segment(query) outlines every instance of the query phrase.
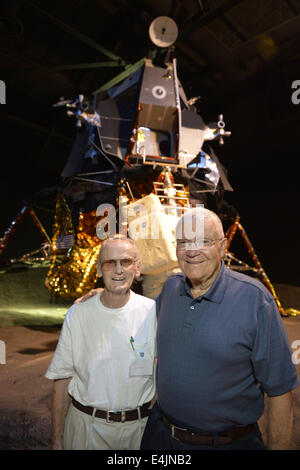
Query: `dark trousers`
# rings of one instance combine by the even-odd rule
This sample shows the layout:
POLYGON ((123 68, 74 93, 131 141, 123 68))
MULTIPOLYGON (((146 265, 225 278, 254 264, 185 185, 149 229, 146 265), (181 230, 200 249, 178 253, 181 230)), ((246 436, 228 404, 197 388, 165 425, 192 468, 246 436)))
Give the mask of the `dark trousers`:
POLYGON ((239 439, 234 440, 231 444, 219 445, 217 435, 214 438, 214 446, 202 446, 184 443, 172 437, 171 430, 162 422, 162 415, 158 405, 156 403, 151 411, 143 436, 141 444, 141 450, 266 450, 260 431, 257 425, 256 429, 239 439))

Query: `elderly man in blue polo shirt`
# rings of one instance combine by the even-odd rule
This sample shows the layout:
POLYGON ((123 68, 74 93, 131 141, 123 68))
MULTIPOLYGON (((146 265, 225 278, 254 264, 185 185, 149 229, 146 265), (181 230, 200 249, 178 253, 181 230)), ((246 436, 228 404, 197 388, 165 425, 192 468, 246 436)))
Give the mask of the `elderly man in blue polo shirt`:
POLYGON ((292 391, 298 384, 297 371, 291 359, 291 351, 285 329, 273 297, 259 281, 225 267, 223 261, 226 245, 226 241, 220 219, 211 210, 196 208, 187 212, 179 221, 177 228, 177 256, 182 273, 169 277, 157 299, 158 326, 157 331, 157 351, 158 359, 156 381, 158 400, 153 408, 144 433, 141 449, 177 449, 181 450, 202 449, 266 449, 256 422, 264 412, 265 397, 268 403, 267 449, 289 449, 292 429, 292 391))

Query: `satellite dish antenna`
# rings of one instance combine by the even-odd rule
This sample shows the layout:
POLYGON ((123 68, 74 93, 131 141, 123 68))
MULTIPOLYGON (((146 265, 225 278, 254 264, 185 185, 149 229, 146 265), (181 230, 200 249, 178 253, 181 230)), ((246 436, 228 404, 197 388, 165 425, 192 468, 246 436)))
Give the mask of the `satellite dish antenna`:
POLYGON ((166 48, 172 45, 176 41, 178 34, 178 29, 176 24, 174 20, 169 17, 165 16, 160 16, 153 20, 149 28, 149 35, 152 42, 157 46, 162 48, 166 48))

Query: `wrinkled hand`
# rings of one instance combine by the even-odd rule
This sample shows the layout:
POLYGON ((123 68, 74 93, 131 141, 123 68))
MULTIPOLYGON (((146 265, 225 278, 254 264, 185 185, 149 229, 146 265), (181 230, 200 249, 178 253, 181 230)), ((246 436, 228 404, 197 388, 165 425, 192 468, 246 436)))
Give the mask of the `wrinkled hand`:
POLYGON ((91 297, 99 293, 104 289, 102 288, 96 288, 98 289, 93 289, 91 290, 85 295, 79 298, 74 301, 74 304, 83 302, 90 298, 91 297))

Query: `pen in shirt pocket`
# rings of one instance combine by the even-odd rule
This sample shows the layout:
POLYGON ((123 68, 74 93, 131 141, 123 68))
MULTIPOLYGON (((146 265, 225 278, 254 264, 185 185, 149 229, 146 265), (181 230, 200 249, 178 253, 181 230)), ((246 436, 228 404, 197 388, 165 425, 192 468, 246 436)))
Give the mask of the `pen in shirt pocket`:
POLYGON ((145 357, 145 353, 143 345, 141 343, 137 343, 137 350, 134 346, 135 339, 131 336, 130 338, 130 342, 132 349, 134 352, 138 357, 143 359, 145 357))
POLYGON ((134 344, 133 346, 134 340, 134 339, 131 335, 130 339, 130 343, 133 350, 134 351, 135 351, 134 344))

